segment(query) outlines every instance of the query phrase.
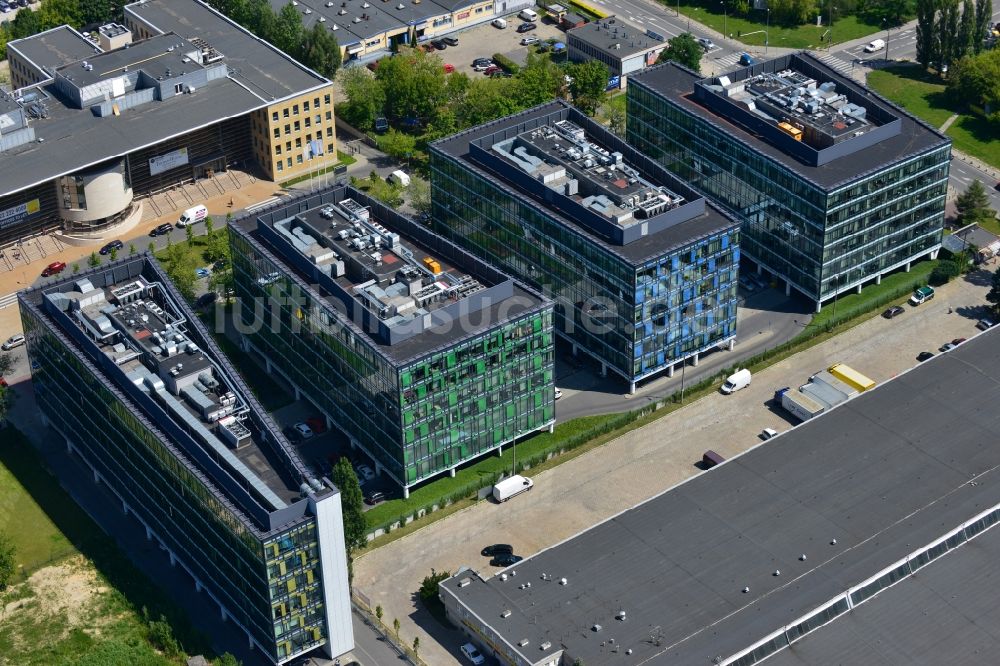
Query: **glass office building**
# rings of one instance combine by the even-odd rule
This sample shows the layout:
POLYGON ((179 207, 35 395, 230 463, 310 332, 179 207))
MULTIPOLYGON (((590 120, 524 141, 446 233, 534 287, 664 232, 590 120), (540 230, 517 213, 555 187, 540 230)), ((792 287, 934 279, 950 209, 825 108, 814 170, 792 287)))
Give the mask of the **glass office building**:
POLYGON ((662 371, 672 372, 677 363, 735 340, 739 226, 679 179, 565 103, 554 102, 437 141, 430 146, 432 177, 432 224, 435 230, 482 258, 529 283, 555 300, 556 330, 573 344, 574 352, 584 350, 627 381, 634 392, 636 382, 662 371))
POLYGON ((278 370, 375 462, 377 472, 387 474, 407 492, 410 487, 533 432, 550 428, 554 422, 552 303, 437 235, 353 189, 341 186, 293 200, 231 225, 231 235, 240 329, 245 344, 265 356, 269 368, 278 370))
POLYGON ((151 257, 125 259, 18 295, 38 406, 45 422, 67 440, 67 454, 80 457, 92 470, 94 480, 112 490, 128 513, 169 553, 171 563, 182 566, 218 607, 221 617, 235 622, 246 632, 248 643, 268 661, 276 664, 320 648, 332 659, 354 648, 339 490, 309 472, 288 443, 151 257))
POLYGON ((945 136, 858 84, 843 77, 807 53, 789 55, 705 80, 674 62, 631 76, 627 102, 628 141, 733 214, 742 224, 742 246, 747 257, 814 301, 817 307, 836 294, 880 279, 883 275, 925 257, 936 258, 942 237, 951 143, 945 136))

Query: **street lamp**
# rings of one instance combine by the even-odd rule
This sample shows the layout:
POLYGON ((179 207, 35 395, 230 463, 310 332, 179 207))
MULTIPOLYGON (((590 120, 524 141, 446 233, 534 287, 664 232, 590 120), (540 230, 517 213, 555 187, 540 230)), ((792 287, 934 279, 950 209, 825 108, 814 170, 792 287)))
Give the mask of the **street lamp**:
POLYGON ((729 39, 729 35, 727 25, 727 4, 726 0, 721 0, 724 8, 724 36, 729 39))
POLYGON ((770 10, 771 9, 767 8, 765 36, 765 56, 767 55, 767 51, 769 43, 769 20, 770 10))
POLYGON ((889 23, 886 18, 883 18, 883 22, 886 27, 886 33, 885 58, 886 64, 888 61, 889 49, 890 31, 890 27, 889 23))

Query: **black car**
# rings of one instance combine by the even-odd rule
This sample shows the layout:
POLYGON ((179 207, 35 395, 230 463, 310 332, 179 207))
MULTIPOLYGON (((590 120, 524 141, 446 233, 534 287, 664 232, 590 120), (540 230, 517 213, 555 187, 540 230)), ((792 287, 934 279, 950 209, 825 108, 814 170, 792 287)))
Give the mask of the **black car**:
POLYGON ((536 24, 531 22, 526 22, 519 25, 516 30, 517 33, 523 33, 531 31, 536 29, 536 24))
POLYGON ((459 42, 458 38, 452 36, 447 37, 441 38, 443 42, 450 46, 458 46, 459 42))
POLYGON ((513 550, 512 546, 508 544, 493 544, 482 549, 481 554, 484 556, 495 556, 503 554, 512 554, 513 550))
POLYGON ((440 39, 432 40, 431 44, 435 49, 440 50, 444 50, 448 47, 444 40, 440 39))
POLYGON ((490 564, 491 566, 502 567, 507 567, 515 564, 523 560, 523 557, 515 555, 511 553, 501 553, 492 558, 490 564))
POLYGON ((149 236, 154 237, 160 235, 165 235, 170 233, 174 228, 172 224, 168 223, 165 223, 158 226, 149 232, 149 236))
POLYGON ((474 67, 479 66, 487 67, 494 63, 491 58, 481 57, 475 59, 472 63, 474 67))
POLYGON ((373 506, 381 502, 385 501, 386 497, 384 492, 380 491, 375 491, 368 494, 364 499, 365 503, 373 506))
POLYGON ((985 318, 977 322, 976 327, 977 328, 984 331, 994 326, 996 324, 992 319, 985 318))
POLYGON ((196 302, 196 308, 203 308, 207 307, 211 305, 217 300, 218 294, 213 291, 200 295, 196 302))
POLYGON ((923 362, 935 356, 934 352, 927 351, 923 351, 918 354, 916 358, 919 362, 923 362))
POLYGON ((891 307, 882 313, 882 316, 887 319, 891 319, 905 312, 904 308, 898 305, 891 307))
POLYGON ((119 250, 123 248, 123 242, 120 240, 115 240, 110 242, 105 245, 99 250, 99 254, 103 255, 107 255, 113 250, 119 250))
POLYGON ((512 74, 510 72, 502 71, 495 71, 490 74, 490 78, 512 78, 512 74))

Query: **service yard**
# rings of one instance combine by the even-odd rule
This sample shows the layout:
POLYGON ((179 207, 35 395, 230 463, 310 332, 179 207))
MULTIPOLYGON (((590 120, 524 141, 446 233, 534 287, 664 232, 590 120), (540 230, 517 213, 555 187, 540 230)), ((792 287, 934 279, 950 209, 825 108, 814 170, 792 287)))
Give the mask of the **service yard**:
POLYGON ((515 28, 522 23, 515 13, 507 17, 508 28, 499 29, 487 23, 476 26, 460 32, 452 33, 448 36, 459 38, 459 44, 439 51, 434 51, 444 63, 453 65, 456 71, 464 72, 473 78, 485 76, 480 72, 473 71, 473 61, 477 58, 490 58, 496 53, 500 53, 521 65, 525 62, 529 48, 533 47, 520 45, 521 38, 533 36, 543 42, 550 38, 565 42, 565 32, 553 24, 540 19, 536 23, 536 30, 524 33, 517 33, 515 28))
POLYGON ((776 388, 803 385, 812 373, 841 361, 881 383, 917 364, 916 355, 924 350, 934 351, 953 338, 977 335, 975 324, 984 313, 990 275, 982 270, 938 288, 936 298, 889 320, 877 316, 846 332, 755 374, 749 387, 727 396, 717 392, 608 444, 535 477, 533 490, 499 506, 487 500, 356 559, 354 585, 374 604, 381 604, 388 625, 397 617, 401 624, 400 635, 408 644, 419 635, 421 657, 431 665, 464 663, 458 649, 465 640, 457 631, 445 629, 418 604, 415 593, 431 569, 453 572, 466 565, 490 576, 493 569, 479 551, 490 543, 510 543, 517 554, 528 557, 702 472, 694 465, 709 448, 729 458, 761 443, 759 435, 765 426, 786 432, 792 425, 790 416, 770 403, 776 388))

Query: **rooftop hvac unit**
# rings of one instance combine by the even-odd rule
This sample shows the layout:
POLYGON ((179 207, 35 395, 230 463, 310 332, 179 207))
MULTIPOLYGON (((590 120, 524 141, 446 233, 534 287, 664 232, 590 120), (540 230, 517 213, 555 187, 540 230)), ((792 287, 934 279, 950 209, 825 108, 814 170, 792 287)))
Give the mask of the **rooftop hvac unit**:
POLYGON ((544 650, 548 650, 551 646, 551 642, 549 641, 544 641, 544 642, 540 644, 540 649, 544 651, 544 650))
POLYGON ((530 643, 529 639, 525 638, 524 638, 517 642, 520 647, 524 647, 526 646, 530 643))
POLYGON ((502 614, 500 614, 502 618, 506 618, 510 616, 512 614, 512 610, 506 609, 505 610, 500 613, 502 614))

